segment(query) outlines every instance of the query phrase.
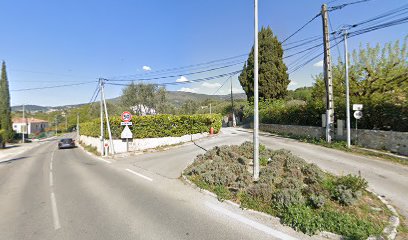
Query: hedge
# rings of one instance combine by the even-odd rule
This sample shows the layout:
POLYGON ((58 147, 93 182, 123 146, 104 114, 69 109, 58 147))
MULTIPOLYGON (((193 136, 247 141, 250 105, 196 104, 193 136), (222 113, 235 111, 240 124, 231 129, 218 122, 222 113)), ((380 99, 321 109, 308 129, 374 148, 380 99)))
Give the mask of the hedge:
MULTIPOLYGON (((214 133, 218 133, 222 125, 222 116, 219 114, 207 114, 185 115, 176 115, 162 114, 164 115, 134 116, 132 119, 133 126, 130 127, 134 138, 147 138, 170 137, 177 137, 190 134, 209 132, 210 127, 214 127, 214 133)), ((100 122, 99 118, 94 120, 80 124, 80 134, 93 137, 100 137, 100 122)), ((113 138, 120 138, 120 135, 124 127, 121 124, 121 118, 116 116, 109 119, 113 138)), ((107 139, 108 135, 105 123, 105 136, 107 139)))

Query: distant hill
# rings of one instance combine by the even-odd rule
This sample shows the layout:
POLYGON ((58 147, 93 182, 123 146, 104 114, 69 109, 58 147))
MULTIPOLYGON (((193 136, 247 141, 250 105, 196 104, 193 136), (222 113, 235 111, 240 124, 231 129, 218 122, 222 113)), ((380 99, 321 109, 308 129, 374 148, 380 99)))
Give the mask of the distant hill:
MULTIPOLYGON (((210 95, 194 93, 175 91, 168 91, 166 95, 167 100, 174 105, 179 106, 188 100, 203 101, 207 99, 216 100, 229 100, 231 95, 210 95)), ((35 112, 45 112, 60 111, 73 108, 80 107, 86 104, 76 104, 74 105, 57 106, 55 107, 47 106, 29 105, 25 105, 26 111, 35 112)), ((242 99, 246 99, 245 93, 237 93, 233 94, 233 98, 237 100, 242 99)), ((13 112, 22 111, 23 105, 11 106, 13 112)), ((109 102, 114 103, 118 102, 120 100, 120 96, 116 98, 108 99, 109 102)))

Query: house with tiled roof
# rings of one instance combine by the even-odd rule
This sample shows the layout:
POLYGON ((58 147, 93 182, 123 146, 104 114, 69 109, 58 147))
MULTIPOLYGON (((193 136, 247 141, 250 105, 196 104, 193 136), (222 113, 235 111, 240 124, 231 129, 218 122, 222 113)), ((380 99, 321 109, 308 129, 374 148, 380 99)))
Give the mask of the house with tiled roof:
POLYGON ((17 133, 23 133, 30 134, 35 133, 44 132, 47 127, 48 129, 48 121, 32 118, 14 118, 12 119, 13 125, 13 130, 17 133))

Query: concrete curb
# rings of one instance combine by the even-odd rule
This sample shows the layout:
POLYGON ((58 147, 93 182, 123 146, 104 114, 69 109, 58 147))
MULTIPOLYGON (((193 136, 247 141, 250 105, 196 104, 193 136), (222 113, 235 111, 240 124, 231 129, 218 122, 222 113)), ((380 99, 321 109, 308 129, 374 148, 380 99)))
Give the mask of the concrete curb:
POLYGON ((76 145, 84 152, 93 158, 97 160, 107 162, 107 160, 101 157, 95 155, 89 152, 80 144, 76 145))
MULTIPOLYGON (((392 212, 393 216, 390 217, 388 226, 383 230, 383 233, 386 234, 387 239, 392 240, 393 240, 396 238, 397 234, 397 229, 400 223, 399 215, 398 214, 395 208, 383 197, 373 191, 369 189, 365 189, 369 192, 376 196, 382 203, 386 205, 388 209, 392 212)), ((367 238, 371 240, 373 238, 367 238)))
MULTIPOLYGON (((393 206, 389 204, 387 200, 382 197, 369 189, 365 189, 369 192, 373 194, 383 202, 387 207, 394 215, 390 217, 389 221, 389 225, 382 231, 386 236, 388 240, 394 240, 397 235, 397 227, 399 226, 400 222, 397 212, 393 206)), ((252 209, 243 208, 239 204, 234 202, 230 200, 223 200, 228 204, 237 207, 249 212, 257 214, 264 217, 273 218, 280 221, 280 218, 270 215, 266 213, 257 211, 252 209)), ((184 169, 181 175, 182 180, 194 188, 207 195, 214 197, 218 199, 217 195, 205 189, 202 189, 192 182, 183 174, 185 169, 184 169)), ((331 240, 335 240, 344 239, 343 236, 334 233, 323 231, 313 236, 318 236, 326 238, 331 240)), ((377 237, 368 237, 367 240, 373 240, 377 239, 377 237)))

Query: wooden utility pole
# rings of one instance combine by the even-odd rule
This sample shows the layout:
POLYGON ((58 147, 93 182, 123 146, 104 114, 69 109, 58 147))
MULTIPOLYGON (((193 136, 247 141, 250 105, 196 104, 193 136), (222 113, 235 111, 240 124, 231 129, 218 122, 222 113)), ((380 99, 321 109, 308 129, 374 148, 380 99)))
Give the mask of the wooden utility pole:
POLYGON ((331 64, 330 45, 330 35, 328 27, 328 20, 327 5, 323 3, 321 12, 323 27, 323 32, 324 54, 324 77, 326 89, 326 140, 329 144, 331 142, 333 129, 334 125, 334 110, 333 93, 332 70, 331 64))

